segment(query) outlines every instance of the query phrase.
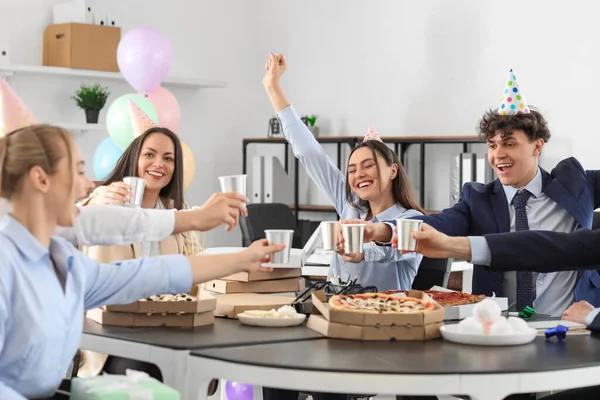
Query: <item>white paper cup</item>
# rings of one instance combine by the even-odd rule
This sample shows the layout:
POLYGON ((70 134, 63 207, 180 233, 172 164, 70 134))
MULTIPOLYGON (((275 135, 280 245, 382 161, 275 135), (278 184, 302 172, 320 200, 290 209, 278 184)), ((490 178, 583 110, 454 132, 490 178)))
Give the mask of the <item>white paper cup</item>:
POLYGON ((403 251, 415 251, 417 247, 417 240, 412 238, 411 233, 420 231, 423 221, 414 219, 397 219, 396 221, 398 240, 398 250, 403 251))
POLYGON ((269 245, 278 244, 284 244, 286 247, 281 251, 270 254, 269 262, 273 264, 287 264, 289 261, 293 238, 294 230, 265 230, 265 236, 269 244, 269 245))
POLYGON ((232 175, 230 176, 220 176, 219 179, 221 187, 222 192, 225 193, 233 191, 238 193, 246 197, 246 179, 247 175, 232 175))
POLYGON ((364 232, 365 224, 341 224, 342 233, 344 240, 344 250, 345 254, 359 254, 363 253, 364 236, 364 232))
POLYGON ((339 229, 338 222, 334 221, 325 221, 320 224, 323 246, 324 250, 330 251, 334 251, 337 249, 337 245, 339 241, 339 229))
POLYGON ((124 177, 122 181, 130 186, 131 196, 128 202, 124 203, 125 206, 136 207, 141 207, 145 188, 146 183, 143 178, 135 177, 124 177))

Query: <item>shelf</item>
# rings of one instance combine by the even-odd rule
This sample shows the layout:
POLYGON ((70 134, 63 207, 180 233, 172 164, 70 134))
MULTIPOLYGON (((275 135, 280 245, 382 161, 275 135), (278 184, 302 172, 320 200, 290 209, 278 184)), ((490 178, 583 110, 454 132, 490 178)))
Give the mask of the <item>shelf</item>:
MULTIPOLYGON (((114 80, 126 82, 122 74, 117 72, 112 72, 76 69, 57 67, 42 66, 13 64, 8 66, 0 66, 0 76, 6 77, 20 75, 46 75, 60 77, 60 76, 85 79, 114 80)), ((168 86, 195 88, 223 88, 227 86, 226 82, 204 79, 182 78, 167 76, 163 82, 163 85, 168 86)))
POLYGON ((54 125, 56 125, 64 128, 70 131, 74 134, 79 134, 91 131, 106 131, 106 126, 102 124, 98 124, 76 123, 58 123, 54 125))
MULTIPOLYGON (((466 143, 482 143, 477 135, 424 135, 422 136, 385 136, 381 137, 384 143, 390 144, 395 143, 418 143, 437 144, 466 143)), ((318 136, 314 138, 320 143, 357 143, 362 141, 364 137, 350 136, 318 136)), ((246 138, 242 139, 246 143, 286 143, 285 137, 281 136, 280 137, 246 138)))

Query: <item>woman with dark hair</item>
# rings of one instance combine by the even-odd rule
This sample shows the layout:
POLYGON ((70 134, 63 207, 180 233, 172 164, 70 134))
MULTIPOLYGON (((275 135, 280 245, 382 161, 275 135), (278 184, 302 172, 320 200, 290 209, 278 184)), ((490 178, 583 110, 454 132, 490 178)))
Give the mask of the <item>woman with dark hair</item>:
MULTIPOLYGON (((170 129, 159 127, 151 127, 135 138, 125 151, 108 177, 81 204, 82 206, 104 204, 124 205, 130 195, 129 186, 123 182, 123 178, 130 176, 143 178, 146 183, 141 208, 158 209, 174 209, 179 210, 187 208, 183 200, 183 157, 179 138, 170 129)), ((144 242, 127 245, 95 246, 80 246, 80 250, 93 259, 102 263, 171 254, 182 254, 188 256, 195 256, 201 253, 202 249, 197 232, 192 231, 172 235, 158 242, 144 242)), ((161 376, 156 366, 116 357, 112 357, 88 351, 83 351, 82 356, 83 362, 80 368, 79 376, 96 375, 105 363, 109 373, 124 373, 125 368, 142 369, 160 380, 161 376)))
MULTIPOLYGON (((271 54, 267 62, 263 83, 282 127, 283 132, 295 155, 305 168, 313 181, 329 199, 342 219, 358 219, 372 222, 423 215, 423 211, 414 198, 413 192, 403 167, 396 154, 383 143, 375 131, 370 126, 364 141, 353 148, 348 161, 346 176, 340 171, 308 129, 285 96, 279 82, 287 67, 284 57, 271 54)), ((343 249, 338 249, 338 255, 332 257, 328 277, 339 276, 345 283, 357 278, 356 282, 364 286, 375 286, 381 291, 385 290, 410 289, 422 257, 416 253, 402 255, 399 251, 390 247, 366 243, 362 254, 345 255, 343 249)), ((297 400, 298 391, 263 388, 263 397, 267 400, 297 400)), ((346 394, 312 393, 314 400, 345 400, 350 397, 346 394)))
MULTIPOLYGON (((330 199, 341 219, 352 219, 357 218, 368 221, 377 221, 421 215, 423 211, 414 198, 413 192, 403 167, 396 154, 382 142, 377 134, 370 128, 364 141, 355 147, 349 157, 346 177, 337 167, 302 121, 285 96, 279 82, 287 67, 283 55, 277 56, 272 54, 267 64, 263 84, 280 121, 286 139, 311 178, 325 195, 330 199)), ((363 254, 344 255, 342 249, 332 260, 329 276, 339 276, 344 282, 358 277, 357 282, 364 286, 375 286, 380 290, 410 289, 422 256, 408 257, 385 246, 377 246, 373 243, 365 244, 363 254)))

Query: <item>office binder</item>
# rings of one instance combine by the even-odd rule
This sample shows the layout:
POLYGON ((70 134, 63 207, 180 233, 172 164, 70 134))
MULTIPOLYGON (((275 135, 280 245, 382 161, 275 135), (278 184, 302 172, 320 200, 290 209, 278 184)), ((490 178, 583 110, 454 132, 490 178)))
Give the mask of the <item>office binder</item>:
POLYGON ((252 167, 250 172, 251 190, 250 197, 249 199, 250 203, 262 203, 264 200, 263 194, 264 168, 264 156, 254 156, 252 160, 252 167))

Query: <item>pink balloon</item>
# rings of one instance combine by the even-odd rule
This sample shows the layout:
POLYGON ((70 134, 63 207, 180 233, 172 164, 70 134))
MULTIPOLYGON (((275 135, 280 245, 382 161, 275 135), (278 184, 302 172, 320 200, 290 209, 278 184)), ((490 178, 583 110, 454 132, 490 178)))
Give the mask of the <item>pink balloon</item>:
POLYGON ((127 81, 136 91, 144 93, 150 93, 159 86, 166 76, 171 65, 172 57, 172 49, 167 39, 157 29, 146 27, 140 27, 129 31, 122 38, 119 43, 117 51, 117 59, 120 70, 127 81))
POLYGON ((163 87, 159 86, 153 91, 147 95, 148 100, 152 103, 157 111, 159 125, 169 129, 175 133, 177 133, 180 125, 180 108, 178 102, 172 93, 163 87))

